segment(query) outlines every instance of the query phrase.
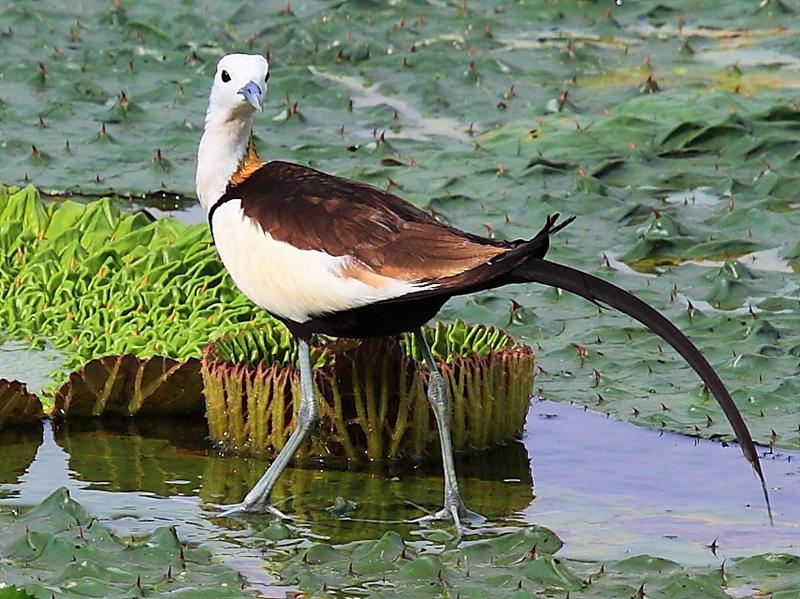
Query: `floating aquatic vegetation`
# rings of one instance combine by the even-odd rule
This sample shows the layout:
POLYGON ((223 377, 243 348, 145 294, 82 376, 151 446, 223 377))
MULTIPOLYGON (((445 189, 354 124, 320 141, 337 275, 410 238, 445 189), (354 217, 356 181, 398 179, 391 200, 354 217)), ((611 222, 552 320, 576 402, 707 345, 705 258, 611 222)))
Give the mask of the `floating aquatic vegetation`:
POLYGON ((154 221, 142 212, 122 213, 106 198, 83 205, 70 200, 45 205, 35 188, 11 189, 0 186, 0 327, 14 337, 38 342, 47 339, 65 354, 64 371, 74 370, 94 359, 131 354, 142 360, 156 356, 176 360, 201 357, 203 348, 215 335, 244 325, 266 325, 276 322, 260 310, 255 310, 233 285, 216 255, 206 225, 187 226, 169 218, 154 221))
POLYGON ((701 239, 686 230, 676 218, 653 213, 640 228, 639 240, 620 258, 642 270, 651 270, 657 266, 675 264, 688 260, 729 259, 764 248, 758 244, 747 240, 721 240, 715 241, 701 239))
POLYGON ((55 393, 51 415, 56 418, 70 418, 106 415, 122 415, 127 416, 155 414, 202 414, 203 406, 199 360, 191 358, 183 361, 160 357, 141 359, 131 353, 118 356, 109 356, 92 360, 76 371, 70 374, 68 379, 55 393))
POLYGON ((104 524, 89 516, 80 504, 71 499, 67 490, 61 487, 37 505, 20 516, 8 509, 0 510, 0 578, 4 584, 20 589, 34 597, 107 597, 156 596, 177 593, 200 598, 235 598, 253 596, 243 590, 244 580, 239 574, 223 565, 213 563, 211 551, 187 545, 179 540, 174 527, 163 527, 142 538, 121 539, 104 524))
POLYGON ((37 395, 28 392, 26 385, 17 381, 10 381, 0 378, 0 430, 5 426, 24 424, 37 421, 43 416, 42 406, 37 395))
MULTIPOLYGON (((438 434, 426 397, 427 371, 411 334, 398 338, 384 338, 359 341, 330 341, 315 350, 320 424, 301 454, 317 456, 341 456, 350 459, 382 460, 402 456, 418 457, 436 454, 438 434)), ((299 375, 294 366, 294 343, 283 327, 249 329, 221 339, 207 348, 202 367, 210 436, 224 446, 241 454, 272 455, 281 449, 294 427, 294 417, 300 401, 299 375)), ((452 398, 452 430, 455 450, 478 450, 512 439, 521 433, 529 403, 534 374, 534 355, 531 348, 520 345, 500 329, 457 322, 425 330, 452 398)))
POLYGON ((686 568, 675 562, 648 555, 637 555, 626 559, 605 562, 571 560, 556 554, 563 547, 560 539, 548 529, 534 526, 517 531, 462 543, 459 547, 446 550, 404 541, 398 533, 388 532, 379 539, 338 545, 318 543, 297 552, 274 566, 282 578, 314 596, 321 594, 388 597, 401 595, 415 597, 441 596, 458 597, 573 597, 580 598, 633 597, 662 597, 669 599, 696 597, 730 597, 726 592, 737 592, 743 583, 760 595, 789 598, 794 594, 800 581, 800 557, 778 553, 731 559, 720 567, 686 568))
MULTIPOLYGON (((800 557, 783 553, 769 553, 726 560, 721 566, 685 567, 673 561, 644 554, 618 560, 572 560, 562 554, 562 542, 555 533, 541 526, 530 526, 452 545, 447 531, 428 531, 426 540, 407 541, 393 530, 376 539, 337 544, 292 540, 292 528, 278 521, 255 523, 251 541, 271 558, 264 564, 287 585, 294 585, 310 596, 429 596, 496 597, 563 596, 588 598, 621 597, 727 597, 746 587, 757 596, 794 597, 800 581, 800 557)), ((182 542, 174 527, 162 527, 143 537, 120 538, 109 525, 89 515, 62 487, 34 507, 21 510, 0 505, 0 576, 5 586, 0 597, 14 599, 33 597, 115 597, 179 595, 230 598, 254 596, 241 575, 213 559, 211 551, 182 542)))

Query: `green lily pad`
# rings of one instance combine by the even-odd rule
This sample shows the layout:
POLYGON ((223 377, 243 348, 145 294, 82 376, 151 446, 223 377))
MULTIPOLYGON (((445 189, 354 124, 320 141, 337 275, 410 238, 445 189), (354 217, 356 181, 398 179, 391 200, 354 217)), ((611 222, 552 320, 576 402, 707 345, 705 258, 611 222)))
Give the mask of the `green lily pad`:
POLYGON ((90 517, 80 505, 70 498, 66 489, 60 488, 35 507, 18 516, 7 510, 0 511, 0 529, 2 536, 0 543, 0 578, 24 592, 21 597, 31 596, 35 598, 100 596, 109 597, 190 595, 194 597, 248 597, 253 595, 243 590, 244 582, 240 575, 224 566, 214 563, 209 551, 184 544, 178 539, 174 527, 159 528, 145 538, 122 540, 102 523, 90 517))
POLYGON ((797 557, 783 554, 770 554, 735 559, 721 569, 707 568, 686 568, 674 562, 646 555, 606 563, 573 561, 558 555, 561 543, 554 533, 544 528, 532 527, 479 540, 462 542, 462 547, 442 550, 435 546, 408 543, 395 533, 388 533, 379 539, 339 545, 316 544, 278 562, 276 568, 281 577, 309 594, 346 593, 383 597, 408 596, 523 597, 568 595, 579 598, 628 597, 657 597, 667 599, 686 599, 704 597, 724 599, 744 585, 756 592, 769 593, 796 592, 797 557))

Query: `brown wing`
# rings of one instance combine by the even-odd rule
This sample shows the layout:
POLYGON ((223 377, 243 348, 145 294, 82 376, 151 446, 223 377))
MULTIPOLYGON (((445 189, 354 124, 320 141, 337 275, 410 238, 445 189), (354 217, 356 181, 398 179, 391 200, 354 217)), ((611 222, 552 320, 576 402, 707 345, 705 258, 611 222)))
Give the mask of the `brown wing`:
POLYGON ((326 174, 304 166, 277 161, 265 164, 240 184, 230 187, 223 198, 240 198, 245 215, 254 220, 275 239, 302 249, 319 250, 334 256, 353 256, 359 263, 349 275, 364 278, 373 274, 396 279, 426 281, 452 277, 486 263, 501 254, 507 253, 514 244, 486 239, 466 233, 442 223, 399 197, 366 184, 326 174), (364 265, 366 272, 359 272, 359 265, 364 265))

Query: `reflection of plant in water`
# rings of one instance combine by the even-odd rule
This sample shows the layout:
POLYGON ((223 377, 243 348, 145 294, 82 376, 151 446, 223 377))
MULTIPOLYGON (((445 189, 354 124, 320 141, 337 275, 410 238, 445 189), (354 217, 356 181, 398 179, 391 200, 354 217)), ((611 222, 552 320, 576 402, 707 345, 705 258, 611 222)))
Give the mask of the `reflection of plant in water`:
MULTIPOLYGON (((332 341, 317 355, 320 425, 305 448, 305 454, 375 460, 404 456, 417 457, 436 454, 437 432, 428 405, 413 336, 406 335, 400 339, 378 339, 359 342, 332 341)), ((270 456, 282 448, 294 426, 294 416, 300 400, 297 371, 291 365, 295 347, 284 340, 286 332, 260 328, 224 338, 208 348, 202 365, 210 436, 235 451, 270 456), (277 354, 285 363, 261 362, 261 357, 277 354)), ((434 354, 439 356, 452 401, 453 444, 456 450, 476 450, 512 439, 521 433, 532 389, 534 358, 532 349, 515 344, 514 340, 498 329, 459 322, 427 329, 434 354)))
POLYGON ((16 483, 19 477, 23 474, 33 461, 42 438, 42 425, 20 427, 6 427, 0 434, 0 484, 11 483, 16 483))
MULTIPOLYGON (((311 523, 311 530, 316 534, 325 534, 337 543, 366 538, 371 538, 390 530, 412 531, 418 526, 407 521, 425 514, 423 509, 436 507, 441 499, 441 474, 432 468, 430 474, 423 475, 409 468, 396 472, 376 469, 340 470, 325 462, 323 474, 320 463, 316 468, 296 468, 287 470, 275 487, 273 495, 276 505, 291 512, 301 522, 311 523), (344 526, 336 515, 325 509, 334 504, 337 497, 356 502, 356 507, 344 515, 366 524, 344 526)), ((484 480, 470 475, 465 463, 459 465, 459 484, 466 500, 483 514, 495 519, 509 516, 528 506, 532 499, 530 468, 525 460, 525 470, 514 471, 518 481, 484 480)), ((240 500, 263 473, 263 463, 234 459, 208 460, 200 493, 202 499, 210 503, 223 504, 240 500)), ((513 460, 515 451, 504 448, 501 457, 513 460)), ((495 468, 501 467, 498 460, 491 462, 495 468)))
MULTIPOLYGON (((207 430, 202 420, 183 420, 180 425, 157 418, 122 419, 105 418, 88 420, 64 420, 55 430, 55 440, 69 455, 69 470, 76 479, 88 483, 88 488, 108 492, 140 492, 157 496, 196 495, 209 504, 224 504, 238 501, 263 472, 262 460, 220 456, 208 450, 205 440, 207 430)), ((416 506, 432 506, 438 503, 441 490, 440 466, 433 462, 398 460, 351 470, 347 461, 307 459, 287 471, 276 487, 276 502, 289 502, 292 510, 303 521, 312 522, 315 533, 332 535, 336 542, 365 538, 395 528, 396 522, 423 514, 416 506), (342 526, 324 509, 333 503, 336 496, 354 500, 358 505, 348 516, 372 521, 371 525, 352 530, 342 526)), ((532 477, 527 451, 522 443, 511 443, 476 454, 461 455, 459 461, 460 483, 467 498, 483 513, 493 518, 508 516, 528 506, 532 498, 532 477)), ((8 472, 9 482, 14 482, 32 459, 41 438, 35 436, 26 445, 24 460, 9 463, 17 470, 8 472)), ((19 441, 18 435, 9 440, 19 441)))
POLYGON ((180 427, 173 422, 160 422, 152 418, 141 418, 134 421, 113 418, 95 419, 68 419, 58 424, 55 430, 55 440, 69 455, 69 468, 79 480, 94 483, 93 488, 117 492, 142 491, 162 496, 191 493, 195 490, 203 470, 205 426, 204 422, 183 417, 180 427), (175 480, 188 480, 188 485, 175 485, 175 480))
MULTIPOLYGON (((330 506, 338 495, 358 503, 356 510, 348 515, 358 519, 372 521, 369 534, 375 536, 377 530, 392 530, 398 521, 422 515, 417 506, 434 506, 440 501, 441 487, 440 467, 434 463, 403 461, 388 462, 379 466, 350 470, 347 464, 334 460, 303 460, 303 468, 289 469, 277 483, 273 494, 276 505, 288 504, 300 520, 319 523, 323 530, 328 526, 335 528, 336 543, 364 537, 365 530, 352 532, 331 523, 331 517, 323 508, 330 506)), ((508 516, 528 506, 533 498, 531 469, 527 453, 522 444, 512 443, 507 446, 494 448, 485 453, 460 456, 458 462, 460 486, 470 504, 491 518, 508 516)), ((227 458, 207 460, 200 495, 203 500, 216 504, 228 504, 240 500, 263 473, 263 463, 253 459, 227 458)))

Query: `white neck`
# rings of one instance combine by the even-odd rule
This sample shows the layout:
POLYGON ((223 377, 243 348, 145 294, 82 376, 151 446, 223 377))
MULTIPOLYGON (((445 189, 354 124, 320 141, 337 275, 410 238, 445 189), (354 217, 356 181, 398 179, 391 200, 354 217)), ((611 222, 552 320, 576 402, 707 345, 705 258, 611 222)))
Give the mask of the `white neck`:
POLYGON ((198 199, 203 207, 209 209, 224 193, 231 178, 236 171, 240 162, 247 152, 248 143, 253 127, 254 116, 225 120, 213 117, 207 113, 203 135, 199 144, 196 177, 196 188, 198 199))

